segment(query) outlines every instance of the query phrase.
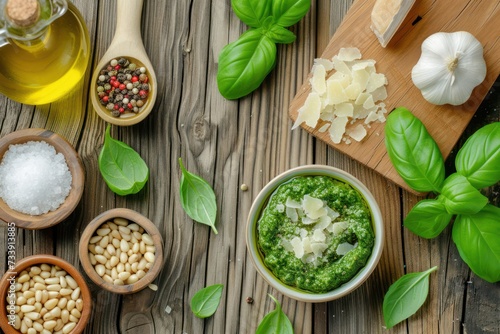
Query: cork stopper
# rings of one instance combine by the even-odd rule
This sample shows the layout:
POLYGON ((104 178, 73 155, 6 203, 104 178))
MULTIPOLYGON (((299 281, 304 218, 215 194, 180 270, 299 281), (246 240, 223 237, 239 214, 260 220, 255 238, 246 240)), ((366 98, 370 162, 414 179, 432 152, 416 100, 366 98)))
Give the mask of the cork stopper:
POLYGON ((40 15, 40 6, 37 0, 8 0, 6 7, 6 14, 9 20, 19 27, 27 27, 35 23, 38 19, 40 15))

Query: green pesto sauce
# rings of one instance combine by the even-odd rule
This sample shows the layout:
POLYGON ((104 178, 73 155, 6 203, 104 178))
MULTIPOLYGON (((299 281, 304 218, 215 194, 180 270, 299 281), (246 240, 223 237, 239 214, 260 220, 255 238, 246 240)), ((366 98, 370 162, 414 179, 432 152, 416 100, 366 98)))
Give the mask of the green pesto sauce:
POLYGON ((263 255, 265 264, 281 281, 290 286, 317 293, 323 293, 333 290, 353 278, 366 263, 371 254, 374 243, 374 234, 372 226, 370 211, 361 194, 349 185, 327 176, 302 176, 294 178, 278 187, 271 197, 258 222, 258 244, 263 255), (282 238, 290 239, 297 235, 300 228, 310 229, 311 225, 303 225, 300 220, 294 223, 285 213, 277 209, 278 204, 284 205, 288 197, 300 203, 305 194, 322 200, 332 209, 341 215, 333 221, 344 221, 348 223, 347 229, 332 238, 323 254, 319 263, 305 263, 292 252, 285 250, 282 243, 282 238), (336 253, 337 246, 346 242, 357 246, 343 256, 336 253))

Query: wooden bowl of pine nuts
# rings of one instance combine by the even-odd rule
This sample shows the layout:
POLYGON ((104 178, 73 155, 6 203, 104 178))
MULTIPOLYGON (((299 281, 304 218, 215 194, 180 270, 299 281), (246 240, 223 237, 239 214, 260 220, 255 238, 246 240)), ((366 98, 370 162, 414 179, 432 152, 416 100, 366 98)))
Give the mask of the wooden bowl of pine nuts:
POLYGON ((80 261, 86 273, 95 284, 111 292, 122 294, 134 293, 145 288, 156 278, 163 265, 163 243, 161 235, 156 226, 147 218, 135 211, 123 208, 109 210, 101 214, 91 221, 82 234, 79 245, 79 253, 80 261))
POLYGON ((8 270, 1 279, 0 286, 0 327, 6 334, 31 333, 47 332, 52 333, 82 333, 90 317, 92 301, 90 292, 82 275, 69 263, 58 257, 51 255, 33 255, 18 261, 15 267, 8 266, 8 270))

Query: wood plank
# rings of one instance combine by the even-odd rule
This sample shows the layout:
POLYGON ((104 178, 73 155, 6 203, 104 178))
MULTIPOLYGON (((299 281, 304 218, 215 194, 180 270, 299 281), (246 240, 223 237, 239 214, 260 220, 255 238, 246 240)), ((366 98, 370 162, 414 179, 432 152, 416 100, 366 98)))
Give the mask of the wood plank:
MULTIPOLYGON (((398 106, 405 106, 421 119, 438 144, 443 155, 447 157, 500 72, 500 60, 497 56, 500 52, 500 32, 495 19, 500 13, 500 7, 498 2, 486 0, 435 1, 431 0, 418 1, 411 11, 400 29, 386 49, 382 48, 369 27, 371 11, 375 0, 356 0, 321 56, 330 59, 342 47, 359 47, 364 59, 374 59, 377 63, 377 71, 386 75, 389 83, 387 87, 388 98, 384 101, 389 111, 398 106), (488 69, 486 80, 473 91, 470 100, 461 106, 435 106, 424 100, 420 92, 412 83, 410 74, 421 53, 420 48, 424 39, 433 33, 440 31, 457 31, 465 30, 475 35, 484 47, 484 54, 488 69), (411 24, 418 16, 422 18, 415 26, 411 24)), ((354 141, 350 145, 332 143, 328 132, 319 133, 318 128, 313 129, 301 124, 304 129, 326 143, 375 170, 404 188, 413 192, 399 176, 388 158, 384 143, 384 124, 374 123, 368 133, 367 137, 360 143, 354 141)), ((310 90, 310 84, 306 80, 289 107, 290 116, 295 122, 298 109, 302 106, 310 90)))

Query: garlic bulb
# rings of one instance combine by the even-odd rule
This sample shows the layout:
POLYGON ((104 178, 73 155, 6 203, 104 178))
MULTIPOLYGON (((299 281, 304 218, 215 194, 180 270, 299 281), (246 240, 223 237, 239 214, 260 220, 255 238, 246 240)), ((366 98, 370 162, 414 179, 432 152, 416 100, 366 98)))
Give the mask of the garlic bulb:
POLYGON ((484 80, 486 75, 486 64, 483 57, 483 48, 481 44, 473 35, 467 32, 461 31, 460 32, 446 33, 442 32, 436 33, 428 37, 422 44, 422 53, 419 60, 412 70, 412 79, 415 86, 419 88, 424 98, 431 103, 438 105, 446 104, 457 105, 465 103, 470 97, 474 88, 484 80))

